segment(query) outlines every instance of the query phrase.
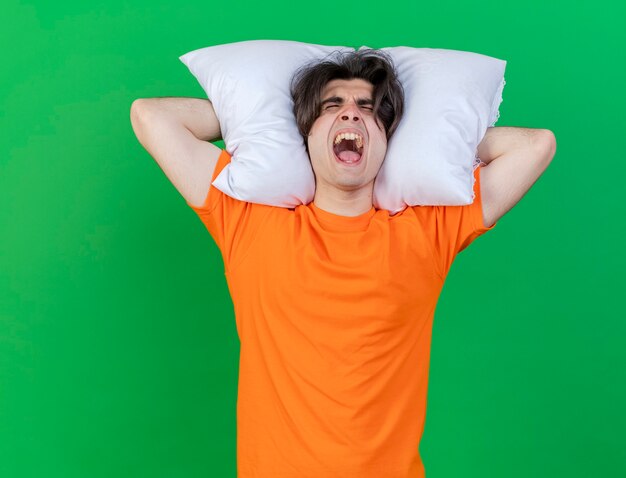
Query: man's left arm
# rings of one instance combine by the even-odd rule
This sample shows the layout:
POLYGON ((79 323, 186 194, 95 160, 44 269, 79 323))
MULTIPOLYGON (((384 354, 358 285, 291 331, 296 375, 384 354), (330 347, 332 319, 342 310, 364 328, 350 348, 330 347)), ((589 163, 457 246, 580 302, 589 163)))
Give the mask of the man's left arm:
POLYGON ((513 127, 490 127, 478 147, 477 152, 479 159, 488 165, 482 167, 480 171, 480 191, 482 203, 484 225, 489 228, 518 203, 549 165, 556 152, 556 140, 554 135, 550 130, 513 127))

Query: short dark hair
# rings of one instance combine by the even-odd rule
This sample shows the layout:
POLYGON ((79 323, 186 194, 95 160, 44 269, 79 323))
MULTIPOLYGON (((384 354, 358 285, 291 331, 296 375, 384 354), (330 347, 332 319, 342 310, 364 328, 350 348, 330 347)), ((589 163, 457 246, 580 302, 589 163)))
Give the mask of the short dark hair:
POLYGON ((373 111, 374 117, 382 122, 388 140, 394 133, 403 114, 404 92, 391 58, 388 54, 380 50, 365 49, 343 52, 339 50, 333 52, 324 59, 311 62, 299 68, 293 75, 290 85, 290 92, 294 104, 293 109, 300 134, 302 135, 308 152, 307 137, 313 124, 321 113, 321 94, 327 83, 336 79, 363 79, 373 84, 373 111), (337 59, 330 58, 336 53, 337 59))

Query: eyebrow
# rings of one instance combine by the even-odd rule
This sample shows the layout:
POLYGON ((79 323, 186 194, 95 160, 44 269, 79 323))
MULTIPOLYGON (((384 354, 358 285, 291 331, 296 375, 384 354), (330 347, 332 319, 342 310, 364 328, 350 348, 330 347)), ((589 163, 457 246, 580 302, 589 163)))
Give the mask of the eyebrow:
MULTIPOLYGON (((321 102, 321 106, 325 105, 327 103, 334 103, 343 104, 344 101, 343 98, 337 96, 333 96, 324 100, 321 102)), ((371 98, 360 98, 358 99, 357 100, 357 104, 360 105, 372 105, 373 107, 374 103, 371 98)))

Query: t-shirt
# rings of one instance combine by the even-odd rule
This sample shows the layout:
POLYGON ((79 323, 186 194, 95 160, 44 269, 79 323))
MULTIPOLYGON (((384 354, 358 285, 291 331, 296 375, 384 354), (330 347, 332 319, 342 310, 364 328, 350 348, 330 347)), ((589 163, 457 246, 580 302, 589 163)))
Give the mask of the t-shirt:
MULTIPOLYGON (((475 202, 465 206, 414 206, 390 217, 389 211, 373 208, 357 217, 339 216, 318 208, 313 202, 290 209, 246 202, 231 198, 211 185, 202 207, 189 206, 197 213, 221 251, 227 283, 233 302, 240 349, 237 413, 237 465, 239 478, 416 478, 425 476, 418 448, 424 427, 433 314, 445 278, 456 254, 493 226, 484 228, 480 195, 480 168, 475 168, 475 202)), ((213 180, 232 158, 224 149, 218 160, 213 180)))

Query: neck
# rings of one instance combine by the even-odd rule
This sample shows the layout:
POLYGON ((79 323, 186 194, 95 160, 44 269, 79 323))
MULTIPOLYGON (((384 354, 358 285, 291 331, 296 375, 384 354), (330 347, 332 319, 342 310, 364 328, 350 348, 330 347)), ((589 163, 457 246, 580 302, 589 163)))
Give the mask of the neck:
POLYGON ((345 190, 323 184, 317 185, 313 202, 318 208, 330 213, 342 216, 355 217, 367 212, 373 207, 373 181, 372 183, 354 190, 345 190))

